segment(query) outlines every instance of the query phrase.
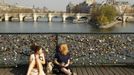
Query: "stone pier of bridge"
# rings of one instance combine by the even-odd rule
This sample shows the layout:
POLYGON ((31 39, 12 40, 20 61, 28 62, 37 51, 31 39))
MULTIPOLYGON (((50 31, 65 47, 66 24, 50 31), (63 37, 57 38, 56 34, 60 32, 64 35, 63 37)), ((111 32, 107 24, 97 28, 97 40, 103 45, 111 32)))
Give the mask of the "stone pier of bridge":
POLYGON ((48 18, 48 22, 52 22, 52 18, 56 16, 61 17, 62 18, 62 22, 66 22, 66 18, 69 17, 73 17, 77 20, 78 20, 82 17, 87 17, 88 19, 89 15, 90 14, 84 13, 2 13, 4 14, 1 14, 5 16, 0 16, 1 17, 3 17, 4 21, 12 21, 12 18, 19 18, 17 19, 21 22, 24 21, 26 17, 32 17, 32 18, 34 22, 38 21, 39 16, 40 17, 44 17, 44 16, 48 18))

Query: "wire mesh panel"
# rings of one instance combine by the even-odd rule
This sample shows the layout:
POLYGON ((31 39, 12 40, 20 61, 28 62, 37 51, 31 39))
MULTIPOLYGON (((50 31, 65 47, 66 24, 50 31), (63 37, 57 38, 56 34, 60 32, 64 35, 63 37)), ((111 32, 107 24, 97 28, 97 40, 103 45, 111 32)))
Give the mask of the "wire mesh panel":
POLYGON ((47 60, 51 60, 48 58, 50 57, 52 58, 54 54, 56 44, 56 40, 53 34, 42 34, 44 35, 40 34, 4 34, 0 35, 0 65, 3 66, 17 66, 17 64, 26 64, 28 63, 28 59, 30 54, 33 53, 33 50, 30 48, 32 44, 36 44, 35 43, 40 46, 45 50, 47 56, 46 57, 47 60))
POLYGON ((20 64, 28 64, 28 59, 30 54, 34 51, 30 48, 33 43, 35 43, 38 45, 42 46, 43 50, 45 50, 47 60, 53 60, 56 48, 56 47, 59 43, 63 43, 63 42, 68 44, 71 57, 73 64, 71 65, 79 66, 98 65, 102 65, 106 64, 110 65, 123 64, 133 64, 134 62, 134 34, 0 34, 0 66, 17 66, 20 64))
POLYGON ((74 63, 74 65, 85 65, 83 66, 92 65, 102 65, 106 64, 110 65, 117 64, 130 64, 134 63, 134 34, 62 34, 58 36, 63 39, 61 41, 61 42, 65 42, 69 44, 69 48, 72 56, 72 59, 74 63))

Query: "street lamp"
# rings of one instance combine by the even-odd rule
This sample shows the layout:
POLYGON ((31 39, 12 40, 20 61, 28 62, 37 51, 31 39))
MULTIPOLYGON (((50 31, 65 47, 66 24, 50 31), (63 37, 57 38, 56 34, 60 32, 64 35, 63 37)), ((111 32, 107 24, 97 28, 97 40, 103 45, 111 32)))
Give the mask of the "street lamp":
POLYGON ((33 3, 33 7, 32 10, 33 8, 33 13, 35 13, 35 5, 33 3))
POLYGON ((17 13, 19 13, 19 9, 18 4, 16 1, 15 6, 17 10, 17 13))

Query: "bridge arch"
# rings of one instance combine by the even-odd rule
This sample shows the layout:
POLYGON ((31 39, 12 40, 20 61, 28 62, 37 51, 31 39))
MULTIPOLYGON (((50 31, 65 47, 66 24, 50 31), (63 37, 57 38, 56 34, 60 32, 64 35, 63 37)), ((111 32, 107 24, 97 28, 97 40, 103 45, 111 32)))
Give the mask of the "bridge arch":
POLYGON ((48 21, 48 17, 46 16, 37 16, 37 21, 48 21))
POLYGON ((62 21, 62 19, 63 17, 59 15, 55 15, 51 17, 51 21, 56 22, 62 21))
POLYGON ((5 21, 5 18, 1 16, 0 17, 1 21, 5 21))
POLYGON ((16 18, 13 16, 12 16, 8 17, 9 22, 10 21, 13 21, 13 18, 16 18))
POLYGON ((28 15, 22 17, 22 19, 23 21, 27 21, 27 18, 29 22, 29 20, 32 21, 33 21, 33 17, 31 16, 26 16, 28 15))
POLYGON ((45 21, 47 18, 48 22, 54 21, 60 21, 64 22, 68 20, 72 20, 77 19, 77 20, 81 18, 83 18, 87 19, 88 15, 87 17, 88 14, 82 13, 7 13, 5 14, 1 14, 1 17, 3 15, 5 20, 5 21, 9 21, 7 20, 12 21, 13 18, 18 18, 19 21, 28 21, 26 20, 31 21, 37 21, 37 20, 42 18, 46 18, 45 21), (58 20, 57 19, 58 17, 58 20))
POLYGON ((88 16, 81 16, 80 19, 83 19, 88 20, 88 16))
POLYGON ((72 21, 77 18, 74 16, 67 16, 66 19, 68 21, 72 21))
POLYGON ((134 20, 134 16, 126 16, 125 18, 125 22, 130 22, 128 21, 133 22, 134 20))

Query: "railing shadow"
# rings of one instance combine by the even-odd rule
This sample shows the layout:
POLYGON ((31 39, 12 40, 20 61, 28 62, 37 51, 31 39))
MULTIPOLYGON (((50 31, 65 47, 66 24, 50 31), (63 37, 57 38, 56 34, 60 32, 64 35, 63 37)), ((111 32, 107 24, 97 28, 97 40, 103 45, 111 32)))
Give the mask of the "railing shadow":
POLYGON ((22 66, 14 67, 10 70, 10 72, 11 74, 16 75, 26 75, 28 67, 27 65, 20 65, 22 66))

